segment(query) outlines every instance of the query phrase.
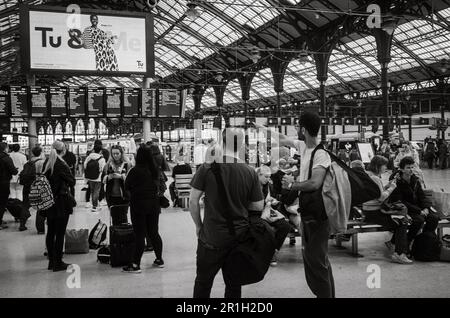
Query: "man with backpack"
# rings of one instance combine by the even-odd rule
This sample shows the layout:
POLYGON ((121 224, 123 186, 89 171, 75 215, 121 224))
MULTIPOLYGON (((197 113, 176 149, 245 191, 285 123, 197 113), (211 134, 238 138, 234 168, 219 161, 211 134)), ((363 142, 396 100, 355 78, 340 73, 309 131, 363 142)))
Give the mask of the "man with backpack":
POLYGON ((10 181, 13 175, 17 175, 18 171, 9 155, 7 153, 8 149, 8 145, 4 142, 0 142, 0 230, 8 227, 3 224, 3 216, 5 211, 9 196, 10 192, 10 181))
MULTIPOLYGON (((20 173, 19 179, 22 186, 23 184, 23 202, 24 208, 28 210, 30 207, 29 197, 31 185, 36 178, 36 163, 42 161, 41 163, 43 164, 45 157, 42 152, 42 147, 37 145, 31 149, 32 158, 24 165, 23 169, 20 173)), ((45 234, 45 218, 38 213, 36 213, 36 227, 38 234, 45 234)))
POLYGON ((87 179, 91 193, 92 207, 92 212, 97 212, 100 190, 102 185, 101 176, 106 163, 105 159, 102 154, 102 146, 101 141, 99 142, 95 141, 93 151, 89 154, 85 161, 84 165, 85 173, 85 178, 87 179))
MULTIPOLYGON (((330 224, 325 209, 321 192, 327 171, 331 164, 330 156, 323 148, 319 148, 320 142, 318 138, 321 122, 319 115, 311 112, 306 112, 301 115, 297 129, 299 140, 295 140, 281 134, 271 131, 272 137, 278 136, 280 146, 295 147, 300 155, 300 176, 297 178, 287 175, 283 177, 283 187, 300 192, 300 212, 302 223, 302 241, 303 247, 302 252, 307 283, 312 292, 319 298, 335 298, 334 280, 331 265, 328 258, 328 241, 330 233, 330 224), (308 200, 308 206, 303 199, 312 194, 317 196, 316 200, 308 200)), ((254 125, 258 128, 266 129, 262 126, 254 125)))

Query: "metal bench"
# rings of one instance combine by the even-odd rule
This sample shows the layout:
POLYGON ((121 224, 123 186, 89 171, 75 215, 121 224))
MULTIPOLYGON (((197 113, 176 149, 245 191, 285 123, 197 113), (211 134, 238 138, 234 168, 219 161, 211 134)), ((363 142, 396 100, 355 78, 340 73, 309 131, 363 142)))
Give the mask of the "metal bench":
POLYGON ((181 208, 187 209, 189 206, 189 198, 191 190, 191 188, 190 183, 194 175, 195 174, 177 174, 174 181, 175 183, 175 189, 182 204, 181 208))

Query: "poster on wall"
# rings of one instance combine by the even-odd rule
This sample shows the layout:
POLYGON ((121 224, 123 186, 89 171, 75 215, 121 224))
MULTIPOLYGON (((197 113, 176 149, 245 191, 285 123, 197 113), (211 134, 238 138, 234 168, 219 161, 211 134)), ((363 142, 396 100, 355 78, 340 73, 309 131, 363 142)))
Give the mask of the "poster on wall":
POLYGON ((126 117, 135 117, 139 116, 139 99, 140 89, 136 88, 124 88, 123 91, 123 116, 126 117))
POLYGON ((122 89, 120 88, 106 88, 105 92, 106 104, 106 116, 110 118, 117 118, 121 117, 121 107, 122 89))
POLYGON ((8 91, 5 89, 0 88, 0 117, 7 117, 8 115, 8 91))
POLYGON ((116 76, 134 74, 154 75, 154 47, 153 16, 149 14, 133 12, 91 10, 83 8, 80 13, 67 13, 64 8, 43 6, 35 7, 21 6, 21 39, 25 48, 24 61, 25 71, 38 72, 64 72, 68 71, 72 74, 97 74, 102 73, 116 76))
POLYGON ((158 117, 180 117, 181 113, 181 108, 180 91, 178 90, 160 89, 159 92, 158 117))
POLYGON ((156 94, 154 89, 142 89, 141 103, 142 107, 142 116, 145 117, 156 117, 156 109, 155 104, 156 106, 155 98, 155 94, 156 94))
POLYGON ((95 88, 90 86, 87 90, 87 114, 89 118, 94 118, 103 117, 104 99, 104 89, 99 87, 95 88))
POLYGON ((26 86, 11 86, 10 89, 10 97, 11 113, 11 117, 24 117, 28 116, 28 87, 26 86))
POLYGON ((66 117, 67 115, 67 87, 50 87, 49 89, 50 111, 50 116, 53 117, 66 117))
POLYGON ((82 87, 78 88, 70 87, 69 90, 69 113, 70 117, 85 117, 86 115, 86 89, 82 87))
POLYGON ((48 88, 39 86, 31 86, 30 89, 30 101, 31 117, 46 117, 48 116, 47 107, 47 100, 48 88))

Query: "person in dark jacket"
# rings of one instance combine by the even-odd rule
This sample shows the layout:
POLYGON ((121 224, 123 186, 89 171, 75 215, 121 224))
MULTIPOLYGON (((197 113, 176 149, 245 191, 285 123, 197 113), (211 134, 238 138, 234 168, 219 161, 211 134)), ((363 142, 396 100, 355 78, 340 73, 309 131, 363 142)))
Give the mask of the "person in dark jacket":
POLYGON ((175 177, 176 175, 185 174, 192 174, 192 170, 191 166, 187 162, 182 159, 177 161, 177 165, 173 167, 172 173, 172 177, 174 180, 169 186, 169 190, 172 202, 173 202, 173 207, 181 206, 178 199, 178 195, 175 190, 175 177))
POLYGON ((111 212, 112 221, 113 225, 117 225, 128 222, 127 214, 129 198, 125 190, 125 181, 127 173, 131 168, 131 164, 126 157, 122 148, 120 145, 113 145, 111 148, 111 155, 105 167, 103 181, 106 185, 105 195, 108 206, 111 210, 111 206, 119 206, 112 209, 111 212))
POLYGON ((408 235, 408 240, 409 244, 413 241, 422 227, 424 232, 429 231, 434 232, 438 226, 439 218, 437 215, 430 210, 430 205, 425 199, 425 195, 418 177, 413 174, 413 170, 415 163, 414 159, 411 157, 405 157, 400 161, 399 168, 399 175, 397 178, 397 188, 392 193, 390 197, 390 202, 400 201, 408 208, 408 215, 412 218, 412 222, 409 228, 408 235))
MULTIPOLYGON (((76 166, 77 160, 75 154, 70 151, 69 150, 69 143, 66 142, 65 144, 65 148, 66 150, 64 155, 62 158, 66 163, 68 165, 71 172, 73 176, 75 176, 76 166)), ((74 187, 70 189, 72 196, 75 196, 75 189, 74 187)))
MULTIPOLYGON (((75 186, 75 179, 68 166, 62 158, 65 152, 65 147, 63 142, 59 141, 55 141, 52 146, 49 158, 44 164, 42 172, 47 178, 50 184, 55 202, 53 206, 42 212, 47 218, 48 229, 46 239, 46 244, 48 253, 49 261, 48 269, 55 272, 60 271, 65 271, 69 265, 62 261, 62 255, 64 243, 64 239, 69 217, 73 212, 73 203, 70 197, 70 188, 75 186)), ((37 171, 42 171, 38 168, 39 163, 36 166, 37 171)))
POLYGON ((150 147, 146 145, 142 145, 137 151, 136 160, 136 166, 130 170, 125 181, 125 189, 130 192, 130 209, 133 228, 136 238, 136 245, 132 262, 127 266, 123 268, 123 272, 134 273, 141 273, 140 264, 145 246, 145 241, 146 233, 149 233, 156 257, 153 266, 162 268, 164 264, 162 256, 163 243, 158 231, 160 208, 158 192, 159 170, 156 164, 150 147))
POLYGON ((5 142, 0 142, 0 230, 8 227, 3 224, 3 217, 6 207, 8 199, 10 192, 10 181, 13 175, 18 175, 18 169, 14 165, 12 160, 8 154, 7 155, 8 150, 8 146, 5 142))

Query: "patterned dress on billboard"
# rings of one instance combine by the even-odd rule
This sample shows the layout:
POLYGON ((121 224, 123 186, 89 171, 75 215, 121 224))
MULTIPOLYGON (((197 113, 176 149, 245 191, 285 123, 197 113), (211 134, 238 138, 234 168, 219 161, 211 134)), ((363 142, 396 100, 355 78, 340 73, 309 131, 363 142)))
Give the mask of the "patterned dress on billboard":
POLYGON ((119 71, 117 59, 113 47, 113 41, 111 37, 107 33, 102 30, 98 28, 91 27, 87 27, 82 34, 82 38, 84 45, 85 49, 94 49, 96 62, 96 69, 100 71, 119 71))

